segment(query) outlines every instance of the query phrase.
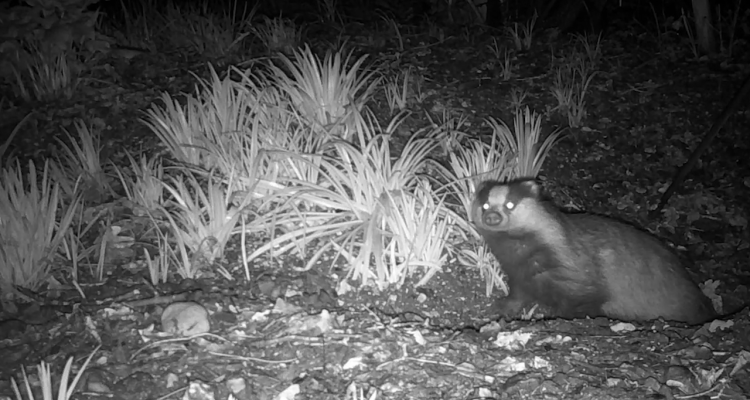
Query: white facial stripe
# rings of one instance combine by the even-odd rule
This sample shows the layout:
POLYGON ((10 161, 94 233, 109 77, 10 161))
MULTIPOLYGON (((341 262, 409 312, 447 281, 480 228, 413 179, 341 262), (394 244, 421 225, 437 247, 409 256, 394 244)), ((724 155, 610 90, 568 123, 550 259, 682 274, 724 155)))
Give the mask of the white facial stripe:
POLYGON ((490 192, 488 197, 490 202, 496 205, 502 204, 505 200, 507 196, 507 188, 501 186, 499 187, 493 187, 490 192))

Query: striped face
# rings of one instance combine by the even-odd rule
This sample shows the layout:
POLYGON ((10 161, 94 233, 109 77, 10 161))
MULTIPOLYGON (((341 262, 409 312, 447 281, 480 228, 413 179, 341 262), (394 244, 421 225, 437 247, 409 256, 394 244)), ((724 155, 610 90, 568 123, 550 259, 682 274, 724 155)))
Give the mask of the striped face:
POLYGON ((472 204, 472 212, 471 219, 478 229, 487 231, 498 232, 527 231, 535 225, 539 217, 540 208, 538 203, 541 187, 535 180, 524 180, 505 183, 494 181, 486 181, 479 186, 472 204))

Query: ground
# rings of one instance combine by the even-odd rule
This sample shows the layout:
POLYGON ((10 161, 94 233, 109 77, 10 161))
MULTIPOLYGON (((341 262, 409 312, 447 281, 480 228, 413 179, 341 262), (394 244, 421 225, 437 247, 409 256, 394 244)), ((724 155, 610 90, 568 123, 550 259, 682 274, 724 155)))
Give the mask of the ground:
MULTIPOLYGON (((337 295, 337 286, 347 273, 342 266, 323 263, 302 273, 298 259, 275 259, 254 263, 249 281, 244 278, 237 241, 232 241, 221 264, 232 273, 233 281, 207 270, 199 279, 151 288, 144 265, 133 255, 125 255, 108 269, 105 282, 81 281, 85 302, 74 289, 64 294, 67 306, 50 304, 23 309, 1 323, 2 393, 11 394, 7 377, 44 359, 60 368, 68 357, 76 357, 76 364, 101 344, 80 385, 86 397, 97 391, 113 398, 158 399, 200 381, 218 398, 271 399, 297 384, 300 392, 294 399, 416 399, 519 398, 601 399, 686 398, 682 396, 704 392, 703 398, 746 398, 750 393, 750 372, 744 365, 750 357, 750 316, 747 309, 722 319, 724 323, 692 327, 657 322, 628 325, 604 319, 507 321, 493 320, 484 282, 477 269, 453 261, 419 289, 410 281, 397 288, 359 290, 337 295), (209 310, 212 334, 190 340, 162 341, 150 335, 171 295, 200 303, 209 310), (289 331, 293 322, 326 321, 328 329, 289 331), (304 313, 291 315, 268 312, 296 306, 304 313), (502 342, 503 332, 521 341, 502 342)), ((628 220, 677 245, 696 282, 718 282, 726 312, 739 310, 748 303, 748 234, 745 226, 731 223, 734 216, 746 216, 750 173, 747 106, 735 113, 666 209, 670 220, 647 213, 746 77, 747 66, 722 58, 689 59, 687 52, 668 55, 651 39, 617 28, 604 34, 602 63, 587 96, 588 114, 581 127, 575 128, 553 150, 542 171, 542 178, 557 204, 628 220)), ((515 87, 529 90, 526 105, 543 113, 553 108, 549 70, 551 49, 561 52, 572 45, 568 37, 539 36, 540 45, 516 55, 516 76, 502 81, 488 49, 494 31, 480 32, 467 38, 462 27, 447 28, 442 43, 427 34, 405 33, 399 65, 414 67, 423 77, 424 102, 415 106, 398 134, 403 138, 429 123, 425 115, 463 114, 469 117, 465 131, 478 136, 490 131, 483 119, 490 116, 511 122, 509 95, 515 87)), ((48 155, 56 146, 53 139, 60 126, 70 128, 75 117, 103 126, 105 152, 113 162, 123 161, 122 148, 137 150, 157 142, 140 120, 143 111, 164 92, 190 91, 196 80, 188 73, 205 74, 205 63, 168 54, 145 54, 130 60, 110 59, 72 101, 4 107, 1 130, 9 131, 32 109, 34 117, 16 147, 25 154, 48 155)), ((366 44, 367 34, 352 37, 349 45, 382 60, 396 53, 394 41, 378 47, 366 44)), ((552 110, 544 120, 545 132, 566 124, 565 119, 552 110)), ((376 114, 386 118, 388 111, 378 93, 371 107, 376 114)), ((249 238, 251 246, 265 238, 249 238)))

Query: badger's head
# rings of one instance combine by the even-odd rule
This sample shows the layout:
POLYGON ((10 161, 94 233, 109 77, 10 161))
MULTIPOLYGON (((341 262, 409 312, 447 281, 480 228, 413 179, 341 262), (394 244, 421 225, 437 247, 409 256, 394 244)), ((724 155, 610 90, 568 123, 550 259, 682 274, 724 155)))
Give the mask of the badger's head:
POLYGON ((540 203, 541 197, 541 186, 536 180, 525 179, 505 183, 497 181, 485 181, 478 186, 472 205, 472 210, 471 220, 480 231, 494 232, 521 233, 532 231, 539 223, 544 211, 540 203))

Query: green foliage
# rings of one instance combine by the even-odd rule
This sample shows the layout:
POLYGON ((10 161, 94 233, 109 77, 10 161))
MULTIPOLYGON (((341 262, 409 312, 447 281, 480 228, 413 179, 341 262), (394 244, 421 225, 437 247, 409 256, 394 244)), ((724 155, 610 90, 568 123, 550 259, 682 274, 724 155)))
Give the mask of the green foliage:
POLYGON ((326 53, 323 59, 317 56, 308 45, 294 53, 293 59, 282 55, 281 58, 286 70, 272 64, 271 69, 278 88, 288 96, 294 108, 309 124, 317 129, 321 128, 334 136, 348 140, 347 130, 351 131, 352 124, 356 124, 357 117, 381 81, 377 68, 365 65, 366 55, 352 62, 352 51, 345 58, 340 51, 326 53))
MULTIPOLYGON (((80 380, 94 355, 99 348, 98 346, 88 357, 80 368, 77 374, 73 378, 71 382, 70 379, 74 357, 69 358, 64 368, 60 379, 53 379, 51 371, 50 365, 43 361, 37 366, 38 376, 38 382, 41 389, 41 396, 40 400, 69 400, 72 396, 80 380), (54 389, 54 383, 58 383, 58 387, 57 396, 55 396, 54 389)), ((25 369, 21 369, 24 380, 20 389, 14 378, 11 378, 11 386, 15 395, 15 400, 37 400, 31 387, 30 381, 26 373, 25 369), (25 388, 25 397, 22 394, 21 388, 25 388)))
POLYGON ((5 154, 7 150, 12 142, 14 138, 18 133, 23 125, 29 118, 31 114, 27 114, 15 127, 8 137, 4 143, 0 144, 0 159, 11 160, 13 157, 5 154))
MULTIPOLYGON (((330 156, 323 156, 317 164, 310 165, 318 170, 316 181, 296 181, 285 190, 277 192, 278 197, 290 199, 263 217, 270 224, 282 222, 288 227, 285 232, 245 257, 247 263, 265 254, 277 255, 295 249, 306 259, 305 268, 309 269, 327 252, 331 251, 348 262, 350 278, 366 283, 374 280, 380 286, 402 282, 405 274, 419 268, 429 275, 439 269, 444 259, 445 238, 453 222, 444 215, 442 199, 419 183, 424 180, 423 174, 428 165, 434 165, 427 156, 438 147, 438 142, 432 137, 414 137, 407 143, 398 157, 391 151, 391 134, 398 124, 398 120, 379 135, 373 121, 362 119, 357 136, 362 147, 343 141, 330 141, 330 156), (322 244, 313 255, 307 257, 305 246, 312 241, 318 241, 322 244), (421 195, 412 195, 418 187, 422 188, 421 195)), ((288 157, 303 157, 290 153, 288 157)))
POLYGON ((212 265, 217 259, 222 257, 226 244, 232 235, 243 210, 247 205, 247 197, 236 207, 232 207, 232 195, 235 183, 231 178, 226 185, 209 174, 206 185, 187 170, 184 174, 170 177, 162 183, 168 194, 168 198, 164 205, 160 205, 151 216, 155 223, 160 217, 165 217, 171 233, 176 241, 176 250, 172 250, 173 260, 178 267, 177 271, 184 278, 195 278, 201 268, 212 265))
POLYGON ((172 48, 179 47, 182 51, 193 52, 211 58, 216 58, 230 55, 231 51, 240 47, 244 39, 249 33, 239 33, 252 17, 253 10, 248 16, 238 16, 231 13, 217 13, 210 9, 211 1, 192 3, 181 3, 169 1, 163 16, 168 27, 167 37, 172 48))
POLYGON ((291 55, 299 48, 302 42, 303 32, 303 28, 299 26, 292 20, 278 17, 272 19, 265 17, 263 23, 251 28, 257 38, 262 41, 271 54, 279 52, 284 54, 291 55))
POLYGON ((33 98, 42 100, 64 94, 70 98, 79 71, 84 67, 83 57, 108 48, 108 43, 97 38, 95 27, 100 13, 89 8, 99 0, 26 0, 24 4, 10 7, 6 4, 0 4, 0 46, 0 77, 7 78, 14 75, 16 83, 16 94, 27 100, 33 98))
POLYGON ((542 142, 541 137, 541 116, 527 108, 517 111, 514 120, 514 127, 513 132, 502 122, 489 117, 488 122, 493 129, 493 136, 501 141, 502 147, 510 151, 511 166, 515 178, 524 177, 536 177, 541 169, 543 163, 554 144, 561 139, 563 131, 558 129, 549 134, 542 142))
POLYGON ((13 54, 23 51, 28 43, 38 43, 40 51, 54 55, 68 50, 73 45, 82 46, 85 50, 94 51, 101 48, 102 43, 96 41, 95 25, 99 16, 98 12, 89 8, 99 0, 26 0, 24 5, 10 7, 6 4, 0 6, 0 14, 5 16, 0 20, 0 36, 5 39, 0 47, 0 53, 13 54))
POLYGON ((69 144, 58 138, 61 151, 54 169, 56 180, 64 194, 69 198, 73 197, 75 192, 80 189, 86 200, 94 203, 98 203, 108 198, 112 193, 107 174, 104 169, 100 153, 102 148, 99 130, 93 127, 89 128, 81 119, 75 122, 77 138, 65 131, 69 144))
POLYGON ((48 277, 50 270, 73 220, 79 201, 77 197, 66 206, 60 196, 59 184, 53 181, 50 174, 51 162, 47 160, 40 175, 32 161, 24 169, 19 162, 0 171, 0 287, 5 293, 13 292, 12 287, 16 285, 36 290, 48 277))

